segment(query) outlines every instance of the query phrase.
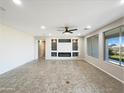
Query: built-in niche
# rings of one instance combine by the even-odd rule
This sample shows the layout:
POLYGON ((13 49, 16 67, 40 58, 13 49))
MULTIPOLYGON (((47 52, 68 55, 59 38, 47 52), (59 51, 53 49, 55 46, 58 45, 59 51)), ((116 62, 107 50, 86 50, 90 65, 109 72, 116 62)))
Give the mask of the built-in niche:
POLYGON ((78 57, 79 56, 78 47, 78 39, 51 39, 51 57, 78 57))
POLYGON ((73 39, 72 42, 72 49, 73 51, 77 51, 78 49, 78 39, 73 39))
POLYGON ((58 55, 58 57, 71 57, 71 52, 59 52, 58 55))
POLYGON ((79 53, 80 52, 74 52, 72 53, 73 57, 78 57, 79 53))
POLYGON ((51 50, 56 51, 57 49, 57 39, 51 39, 51 50))
POLYGON ((61 43, 71 43, 71 39, 58 39, 58 42, 61 43))
POLYGON ((57 57, 57 52, 51 52, 51 56, 53 57, 57 57))

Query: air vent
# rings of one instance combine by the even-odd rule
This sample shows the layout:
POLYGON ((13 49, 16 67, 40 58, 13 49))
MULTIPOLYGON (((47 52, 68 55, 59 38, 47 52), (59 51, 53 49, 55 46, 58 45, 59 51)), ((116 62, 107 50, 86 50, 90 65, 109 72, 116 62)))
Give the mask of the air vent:
POLYGON ((6 11, 6 9, 1 6, 0 7, 0 11, 6 11))

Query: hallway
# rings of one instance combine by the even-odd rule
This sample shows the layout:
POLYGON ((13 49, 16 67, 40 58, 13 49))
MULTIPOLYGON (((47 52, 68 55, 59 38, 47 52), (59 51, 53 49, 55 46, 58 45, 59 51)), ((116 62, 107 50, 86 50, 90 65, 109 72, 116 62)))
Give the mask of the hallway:
POLYGON ((37 60, 32 62, 24 65, 6 73, 0 76, 0 93, 123 93, 123 87, 122 83, 121 83, 108 75, 101 71, 84 61, 47 61, 37 60))

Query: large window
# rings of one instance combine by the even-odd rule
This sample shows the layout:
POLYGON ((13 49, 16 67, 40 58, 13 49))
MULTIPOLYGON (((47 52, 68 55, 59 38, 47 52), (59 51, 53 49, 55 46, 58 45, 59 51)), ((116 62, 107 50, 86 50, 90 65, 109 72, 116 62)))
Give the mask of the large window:
POLYGON ((98 58, 98 35, 97 35, 87 38, 87 50, 88 56, 92 56, 93 57, 98 58))
POLYGON ((121 65, 124 66, 124 27, 121 28, 121 34, 122 32, 121 36, 122 34, 121 41, 122 39, 121 44, 121 65))
POLYGON ((124 36, 123 32, 124 32, 122 29, 122 27, 119 27, 114 29, 109 31, 108 31, 104 33, 105 35, 105 60, 108 62, 119 65, 123 65, 124 64, 123 60, 124 62, 124 44, 123 46, 124 42, 124 36))

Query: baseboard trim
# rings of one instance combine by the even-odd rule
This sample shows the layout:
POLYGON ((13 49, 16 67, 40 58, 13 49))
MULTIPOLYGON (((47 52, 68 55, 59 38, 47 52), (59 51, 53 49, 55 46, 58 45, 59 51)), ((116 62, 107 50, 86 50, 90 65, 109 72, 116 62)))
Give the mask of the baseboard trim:
POLYGON ((25 62, 21 64, 20 64, 17 66, 8 70, 1 73, 0 74, 1 75, 2 75, 9 72, 10 71, 11 71, 19 67, 29 63, 37 60, 38 59, 32 59, 33 60, 25 62))
POLYGON ((84 61, 88 62, 88 63, 102 71, 110 76, 124 84, 124 81, 120 79, 108 72, 99 67, 94 64, 90 63, 87 59, 84 59, 84 61))
POLYGON ((85 59, 44 59, 47 60, 52 60, 53 62, 53 60, 57 61, 61 60, 66 61, 83 61, 85 59))

